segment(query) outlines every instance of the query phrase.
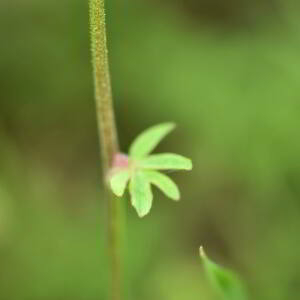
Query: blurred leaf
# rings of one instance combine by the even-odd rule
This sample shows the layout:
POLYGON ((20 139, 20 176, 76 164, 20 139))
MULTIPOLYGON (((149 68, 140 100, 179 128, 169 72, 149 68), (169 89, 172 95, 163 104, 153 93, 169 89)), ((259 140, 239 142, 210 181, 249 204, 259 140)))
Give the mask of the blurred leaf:
POLYGON ((165 136, 169 133, 175 128, 175 124, 173 123, 164 123, 152 127, 146 130, 137 137, 133 142, 130 148, 129 152, 130 156, 131 156, 135 158, 140 158, 145 156, 151 152, 165 136))
POLYGON ((242 283, 237 275, 233 272, 229 270, 223 268, 219 266, 208 258, 205 253, 202 247, 200 249, 200 255, 204 263, 204 265, 207 275, 215 289, 219 291, 220 295, 222 295, 222 299, 227 300, 244 300, 248 299, 245 289, 242 283))
POLYGON ((156 171, 145 171, 144 173, 147 177, 149 181, 160 189, 165 195, 174 200, 179 200, 180 198, 180 192, 176 184, 167 176, 166 175, 156 171))
POLYGON ((130 173, 129 170, 123 170, 119 172, 118 172, 115 174, 110 178, 110 182, 111 188, 114 194, 119 197, 123 196, 124 193, 128 182, 130 177, 130 173))
POLYGON ((192 168, 192 164, 191 160, 182 156, 177 154, 165 153, 163 154, 155 154, 147 157, 140 162, 140 166, 145 169, 167 170, 169 169, 178 170, 191 170, 192 168))
POLYGON ((139 216, 139 217, 143 217, 149 213, 152 206, 153 195, 151 190, 151 186, 150 183, 147 178, 143 173, 144 172, 136 172, 133 176, 130 182, 130 188, 129 186, 131 197, 131 202, 132 204, 135 208, 139 216))

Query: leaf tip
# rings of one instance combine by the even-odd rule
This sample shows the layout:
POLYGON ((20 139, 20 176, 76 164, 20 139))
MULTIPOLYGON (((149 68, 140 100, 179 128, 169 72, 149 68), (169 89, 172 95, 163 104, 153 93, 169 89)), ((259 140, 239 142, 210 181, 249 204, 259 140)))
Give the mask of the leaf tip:
POLYGON ((169 195, 169 199, 170 198, 173 200, 178 202, 179 200, 180 202, 181 196, 180 191, 178 187, 177 186, 176 184, 176 191, 173 191, 175 192, 171 195, 169 195))
POLYGON ((170 132, 175 129, 177 125, 175 124, 177 123, 171 122, 165 122, 167 123, 162 124, 166 126, 166 129, 167 127, 169 132, 170 132))
POLYGON ((193 164, 191 159, 187 159, 186 171, 187 169, 189 171, 193 169, 193 164))
POLYGON ((206 254, 204 250, 204 247, 202 246, 200 246, 199 251, 200 256, 202 259, 206 259, 207 258, 206 254))
POLYGON ((118 197, 122 197, 124 194, 124 192, 119 190, 116 190, 111 183, 111 189, 114 195, 118 197))
POLYGON ((178 202, 178 200, 179 202, 181 198, 180 194, 177 195, 172 197, 171 199, 178 202))
POLYGON ((149 211, 147 212, 141 212, 137 211, 138 217, 141 219, 145 218, 149 213, 149 211))
POLYGON ((122 193, 124 192, 115 188, 112 182, 110 182, 110 187, 113 194, 118 197, 122 197, 124 193, 122 193))
POLYGON ((137 206, 134 206, 135 209, 139 218, 141 218, 141 219, 145 217, 150 213, 152 205, 151 203, 151 206, 142 208, 137 206))
POLYGON ((112 192, 112 193, 118 197, 122 197, 124 195, 126 188, 128 182, 130 177, 130 174, 128 170, 124 169, 125 170, 118 171, 112 175, 110 175, 109 181, 109 185, 112 192))

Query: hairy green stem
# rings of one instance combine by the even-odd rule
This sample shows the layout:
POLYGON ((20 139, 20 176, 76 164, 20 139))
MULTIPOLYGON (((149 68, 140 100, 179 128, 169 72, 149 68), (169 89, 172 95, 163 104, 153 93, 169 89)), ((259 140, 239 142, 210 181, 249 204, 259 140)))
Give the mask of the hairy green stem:
POLYGON ((112 275, 111 300, 122 300, 122 267, 123 263, 122 250, 123 227, 122 216, 122 203, 119 198, 114 197, 107 186, 106 179, 113 162, 114 157, 119 151, 118 141, 114 115, 110 77, 107 49, 106 32, 104 4, 104 0, 90 0, 90 16, 92 59, 94 74, 95 96, 100 141, 102 153, 103 175, 109 202, 109 215, 111 267, 112 275))
POLYGON ((97 113, 100 139, 102 151, 102 162, 104 166, 104 173, 106 174, 111 166, 114 156, 118 151, 118 141, 115 122, 112 97, 110 78, 107 50, 106 31, 104 5, 104 0, 90 0, 90 18, 92 50, 92 61, 94 70, 95 92, 97 113))

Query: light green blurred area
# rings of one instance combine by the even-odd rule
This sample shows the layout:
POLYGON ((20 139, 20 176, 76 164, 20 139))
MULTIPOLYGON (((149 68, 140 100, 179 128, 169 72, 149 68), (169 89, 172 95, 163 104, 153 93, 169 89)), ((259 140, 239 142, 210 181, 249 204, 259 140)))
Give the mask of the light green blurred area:
MULTIPOLYGON (((217 299, 204 276, 197 249, 202 244, 213 259, 239 272, 249 287, 251 299, 273 300, 296 299, 300 291, 300 81, 299 4, 295 1, 252 1, 248 0, 214 1, 181 0, 171 1, 112 1, 107 1, 107 18, 112 80, 121 146, 124 151, 136 135, 148 126, 165 121, 175 121, 179 128, 160 145, 158 150, 177 152, 193 159, 194 172, 171 174, 182 190, 182 202, 175 204, 157 192, 151 214, 141 221, 126 201, 127 217, 126 293, 128 300, 153 299, 174 300, 217 299)), ((106 206, 102 191, 90 60, 87 1, 71 0, 58 1, 43 0, 11 1, 3 0, 0 6, 0 300, 56 300, 107 299, 109 284, 109 254, 107 248, 107 221, 106 206)))

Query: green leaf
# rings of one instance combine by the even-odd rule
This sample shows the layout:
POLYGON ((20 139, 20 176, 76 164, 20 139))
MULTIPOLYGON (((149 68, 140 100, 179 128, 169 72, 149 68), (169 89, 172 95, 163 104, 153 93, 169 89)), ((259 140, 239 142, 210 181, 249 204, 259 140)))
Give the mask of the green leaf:
POLYGON ((178 201, 180 198, 180 193, 178 188, 176 184, 167 176, 159 172, 155 171, 144 171, 144 173, 152 184, 158 187, 165 195, 174 200, 178 201))
POLYGON ((151 155, 147 157, 139 162, 139 166, 145 169, 158 170, 166 170, 170 169, 179 170, 191 170, 192 168, 192 164, 191 160, 180 155, 168 153, 163 153, 165 154, 157 154, 151 155))
POLYGON ((223 268, 219 266, 208 258, 205 253, 202 247, 200 249, 200 255, 204 263, 204 265, 207 275, 215 289, 219 292, 220 296, 225 300, 246 300, 248 299, 246 291, 244 286, 237 275, 233 272, 229 270, 223 268))
POLYGON ((114 174, 110 179, 110 185, 112 190, 115 195, 119 197, 123 196, 124 193, 128 182, 130 177, 130 172, 127 170, 123 170, 114 174))
POLYGON ((132 144, 129 151, 130 156, 134 158, 141 158, 149 154, 158 144, 163 138, 175 128, 175 124, 171 123, 164 123, 152 127, 146 130, 137 137, 132 144))
POLYGON ((131 196, 131 202, 138 214, 141 218, 148 214, 149 213, 152 206, 153 195, 152 193, 151 186, 149 181, 143 172, 138 171, 134 174, 130 182, 130 186, 129 188, 131 196))

